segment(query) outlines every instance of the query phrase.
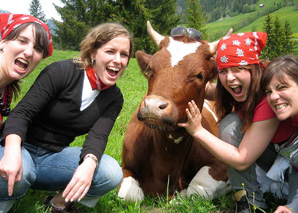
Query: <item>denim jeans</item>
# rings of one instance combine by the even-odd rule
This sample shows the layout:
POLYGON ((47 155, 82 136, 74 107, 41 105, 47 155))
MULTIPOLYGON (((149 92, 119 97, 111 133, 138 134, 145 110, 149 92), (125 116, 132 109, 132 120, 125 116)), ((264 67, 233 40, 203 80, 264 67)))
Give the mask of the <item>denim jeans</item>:
MULTIPOLYGON (((263 153, 257 160, 257 161, 244 171, 239 171, 229 166, 228 167, 228 172, 229 178, 232 188, 236 191, 240 190, 244 188, 247 192, 247 196, 250 203, 262 208, 266 209, 267 205, 263 197, 263 193, 260 188, 259 182, 257 181, 256 166, 257 165, 266 172, 270 169, 274 162, 277 154, 274 148, 273 144, 269 144, 269 145, 263 153)), ((244 135, 241 131, 242 125, 242 121, 237 113, 230 113, 220 122, 219 127, 219 138, 226 142, 231 144, 236 147, 238 147, 244 135)), ((288 203, 287 205, 293 209, 293 212, 298 212, 298 170, 293 169, 291 173, 287 169, 287 174, 289 185, 289 190, 288 203)))
MULTIPOLYGON (((50 191, 63 190, 70 181, 75 171, 79 165, 79 159, 81 148, 77 147, 66 147, 60 152, 54 153, 28 143, 23 143, 22 149, 22 154, 23 172, 21 181, 15 183, 12 197, 8 197, 7 183, 4 179, 0 177, 0 213, 4 202, 2 201, 10 201, 21 197, 25 195, 29 188, 50 191)), ((119 185, 123 177, 122 170, 117 161, 108 155, 103 154, 103 155, 94 174, 91 186, 86 196, 79 202, 90 207, 94 207, 99 198, 119 185)), ((4 147, 0 146, 0 160, 3 156, 4 152, 4 147)))

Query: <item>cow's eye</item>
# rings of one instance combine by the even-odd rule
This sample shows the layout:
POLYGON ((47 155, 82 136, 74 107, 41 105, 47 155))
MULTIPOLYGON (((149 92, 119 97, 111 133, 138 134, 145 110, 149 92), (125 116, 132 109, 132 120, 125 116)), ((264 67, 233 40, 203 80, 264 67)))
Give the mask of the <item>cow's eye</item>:
POLYGON ((197 77, 198 79, 203 80, 204 78, 204 74, 201 73, 197 75, 197 77))

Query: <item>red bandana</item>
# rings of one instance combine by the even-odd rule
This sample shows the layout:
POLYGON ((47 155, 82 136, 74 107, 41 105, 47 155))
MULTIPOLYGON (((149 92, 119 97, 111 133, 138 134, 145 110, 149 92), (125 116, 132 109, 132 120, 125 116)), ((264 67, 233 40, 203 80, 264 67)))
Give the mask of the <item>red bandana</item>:
POLYGON ((87 76, 93 90, 105 90, 109 88, 110 86, 105 85, 100 79, 95 72, 95 71, 90 65, 88 68, 87 66, 86 72, 87 76))
POLYGON ((267 38, 267 34, 262 32, 249 32, 247 33, 241 33, 235 34, 225 37, 219 41, 217 49, 217 54, 216 59, 217 65, 219 70, 230 67, 241 66, 251 64, 259 64, 259 57, 262 50, 266 44, 267 38))
POLYGON ((50 42, 48 47, 49 51, 49 54, 45 57, 48 57, 52 55, 53 49, 52 41, 49 29, 47 25, 41 21, 30 15, 19 14, 5 13, 4 14, 0 14, 0 23, 1 39, 7 38, 5 37, 10 34, 10 32, 14 30, 17 27, 23 24, 31 22, 39 23, 46 31, 50 42))

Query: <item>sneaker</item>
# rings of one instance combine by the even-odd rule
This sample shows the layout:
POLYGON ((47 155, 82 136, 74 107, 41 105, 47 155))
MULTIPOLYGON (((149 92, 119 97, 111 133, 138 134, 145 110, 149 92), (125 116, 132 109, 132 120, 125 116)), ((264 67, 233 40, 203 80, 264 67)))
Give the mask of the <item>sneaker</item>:
POLYGON ((48 196, 44 202, 45 210, 46 212, 55 213, 78 213, 78 209, 74 206, 74 202, 71 202, 67 204, 65 208, 60 208, 53 205, 52 202, 53 196, 48 196))

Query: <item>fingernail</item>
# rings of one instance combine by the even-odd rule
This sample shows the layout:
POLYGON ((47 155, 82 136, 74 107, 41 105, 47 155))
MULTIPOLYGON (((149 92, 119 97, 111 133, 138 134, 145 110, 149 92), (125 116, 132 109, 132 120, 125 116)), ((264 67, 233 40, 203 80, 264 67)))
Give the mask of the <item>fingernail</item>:
POLYGON ((75 200, 72 199, 69 201, 73 202, 75 200))
POLYGON ((65 201, 66 202, 70 201, 66 198, 65 201))

